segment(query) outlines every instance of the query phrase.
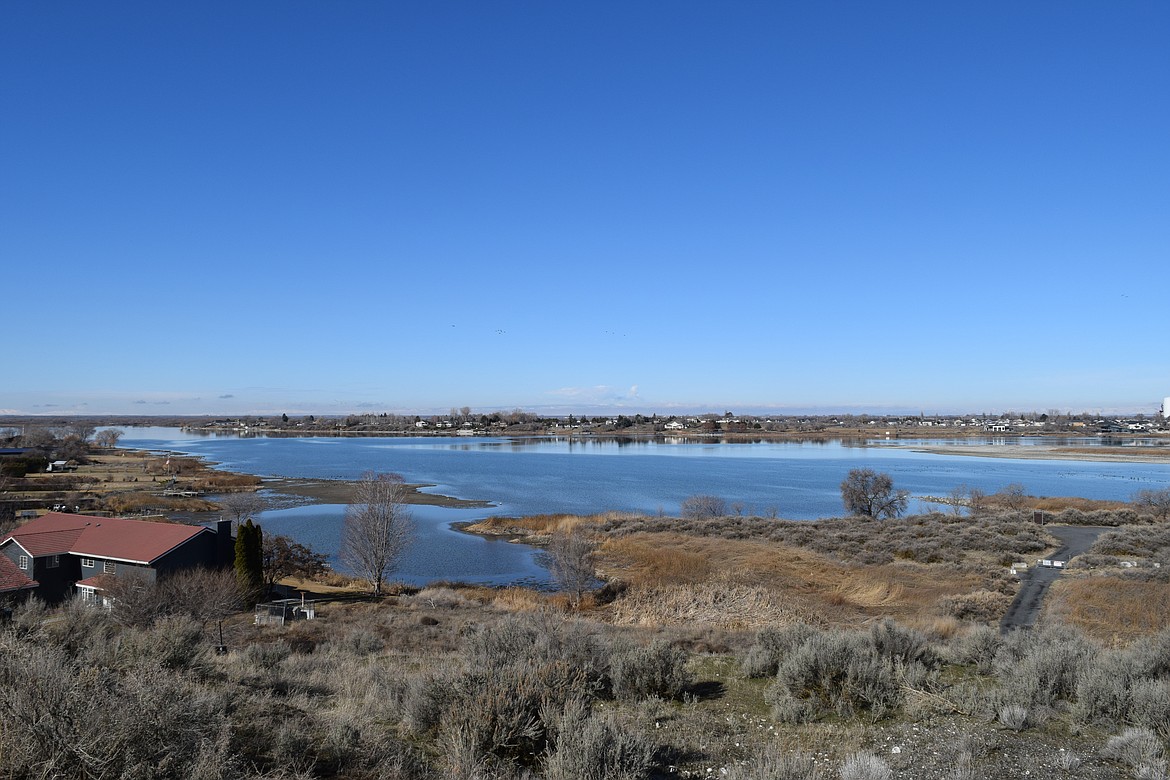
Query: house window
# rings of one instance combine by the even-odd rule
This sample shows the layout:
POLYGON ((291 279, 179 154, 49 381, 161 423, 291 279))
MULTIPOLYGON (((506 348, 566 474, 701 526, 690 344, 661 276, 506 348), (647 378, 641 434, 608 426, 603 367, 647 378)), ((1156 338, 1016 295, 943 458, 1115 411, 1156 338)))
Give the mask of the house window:
POLYGON ((18 565, 20 569, 25 570, 29 569, 29 560, 28 556, 22 555, 19 556, 18 565))
POLYGON ((116 574, 116 563, 113 561, 105 561, 103 564, 103 572, 107 574, 116 574))
POLYGON ((59 565, 59 555, 52 555, 48 556, 46 564, 47 568, 57 568, 59 565))
POLYGON ((93 568, 95 564, 93 558, 81 558, 81 566, 88 568, 93 568))

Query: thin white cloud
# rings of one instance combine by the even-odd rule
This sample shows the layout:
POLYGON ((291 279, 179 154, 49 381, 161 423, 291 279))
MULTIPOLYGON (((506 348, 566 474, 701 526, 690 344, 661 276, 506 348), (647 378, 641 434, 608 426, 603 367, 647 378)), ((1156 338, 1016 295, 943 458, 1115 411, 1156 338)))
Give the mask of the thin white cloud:
POLYGON ((547 395, 579 403, 598 404, 621 404, 639 400, 637 385, 633 385, 626 391, 607 385, 597 385, 588 387, 564 387, 553 390, 547 391, 547 395))

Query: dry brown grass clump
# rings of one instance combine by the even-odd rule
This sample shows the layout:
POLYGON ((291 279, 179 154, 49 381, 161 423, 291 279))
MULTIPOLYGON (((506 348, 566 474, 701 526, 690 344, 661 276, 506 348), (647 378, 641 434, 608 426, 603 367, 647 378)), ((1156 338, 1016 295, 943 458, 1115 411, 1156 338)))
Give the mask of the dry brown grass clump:
POLYGON ((137 514, 145 512, 206 512, 213 511, 218 507, 214 503, 200 498, 173 496, 162 496, 147 492, 130 492, 105 496, 98 503, 100 509, 116 514, 137 514))
POLYGON ((1131 508, 1129 503, 1118 501, 1097 500, 1077 497, 1030 497, 1026 500, 1031 509, 1049 512, 1060 512, 1070 508, 1085 512, 1098 511, 1111 511, 1131 508))
POLYGON ((204 477, 192 481, 191 489, 213 492, 221 492, 233 490, 243 490, 260 486, 262 482, 261 478, 248 474, 239 474, 216 471, 208 471, 204 477))
POLYGON ((1052 588, 1048 598, 1047 613, 1075 626, 1093 638, 1108 642, 1125 642, 1160 631, 1170 626, 1170 583, 1136 581, 1130 578, 1110 576, 1061 579, 1052 588))
POLYGON ((548 537, 555 533, 569 533, 575 530, 600 526, 611 521, 625 517, 623 513, 608 512, 592 515, 554 514, 534 515, 517 518, 500 516, 487 518, 476 523, 466 526, 465 530, 476 534, 529 537, 529 541, 536 541, 530 537, 548 537))
POLYGON ((825 625, 823 618, 814 612, 803 608, 787 595, 770 588, 733 583, 708 582, 669 586, 655 585, 632 588, 614 604, 611 614, 613 622, 618 625, 659 626, 701 624, 736 630, 756 629, 766 626, 799 624, 825 625))

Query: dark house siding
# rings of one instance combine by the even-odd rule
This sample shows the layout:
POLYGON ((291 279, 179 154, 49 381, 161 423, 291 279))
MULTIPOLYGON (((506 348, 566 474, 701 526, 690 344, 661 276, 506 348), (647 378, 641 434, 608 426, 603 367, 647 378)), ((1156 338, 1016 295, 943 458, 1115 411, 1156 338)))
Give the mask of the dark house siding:
POLYGON ((153 565, 160 575, 165 575, 178 570, 199 567, 215 568, 218 564, 218 557, 217 534, 204 532, 199 534, 155 561, 153 565))
MULTIPOLYGON (((105 574, 117 577, 129 576, 153 582, 157 576, 155 570, 146 565, 101 558, 93 558, 95 564, 94 568, 80 567, 81 576, 77 579, 86 579, 93 576, 105 574), (106 570, 107 563, 112 567, 113 571, 106 570)), ((79 566, 83 556, 77 556, 79 566)))
MULTIPOLYGON (((19 557, 27 554, 14 542, 5 545, 2 549, 2 552, 11 560, 14 565, 19 565, 19 557)), ((32 575, 30 570, 26 570, 26 573, 31 579, 32 575)))
POLYGON ((28 574, 40 584, 36 594, 41 598, 50 602, 55 602, 72 595, 72 586, 74 582, 81 578, 80 561, 73 556, 68 554, 62 554, 58 556, 58 566, 50 567, 50 559, 54 556, 44 556, 34 559, 32 572, 28 574))

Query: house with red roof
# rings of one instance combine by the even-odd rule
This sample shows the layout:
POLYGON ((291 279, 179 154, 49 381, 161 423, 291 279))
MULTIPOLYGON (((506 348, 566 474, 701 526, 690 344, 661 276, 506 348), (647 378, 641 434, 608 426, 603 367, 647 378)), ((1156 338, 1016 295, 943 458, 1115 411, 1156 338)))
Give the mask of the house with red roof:
POLYGON ((213 527, 50 512, 28 522, 7 534, 0 542, 0 593, 33 592, 46 601, 56 602, 76 594, 92 601, 98 601, 106 577, 135 577, 149 582, 174 571, 199 567, 222 567, 231 563, 234 553, 230 521, 223 521, 213 527))

